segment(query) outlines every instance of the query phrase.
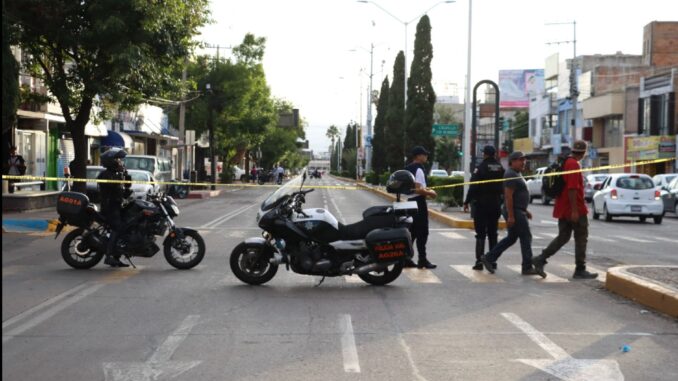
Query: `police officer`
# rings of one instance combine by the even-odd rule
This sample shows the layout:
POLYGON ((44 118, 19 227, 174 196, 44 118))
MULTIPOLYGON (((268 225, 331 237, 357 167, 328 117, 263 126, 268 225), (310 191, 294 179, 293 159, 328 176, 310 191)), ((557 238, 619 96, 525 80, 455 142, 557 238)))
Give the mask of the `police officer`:
MULTIPOLYGON (((107 246, 106 257, 104 263, 113 267, 128 267, 128 265, 120 261, 120 253, 115 252, 116 241, 123 227, 121 215, 122 201, 130 195, 131 191, 131 183, 127 183, 123 185, 120 183, 107 183, 103 182, 98 184, 101 201, 101 211, 112 231, 107 246)), ((127 174, 122 161, 126 155, 126 151, 116 148, 112 148, 101 155, 101 165, 107 169, 100 173, 97 179, 108 180, 129 180, 132 178, 127 174)))
MULTIPOLYGON (((475 250, 476 262, 472 269, 483 271, 483 265, 479 258, 485 253, 485 240, 487 236, 490 251, 497 243, 498 231, 498 221, 501 214, 501 206, 503 190, 503 185, 501 181, 482 184, 474 184, 470 185, 464 205, 464 212, 468 212, 470 203, 476 234, 476 243, 475 250)), ((481 164, 477 167, 471 177, 471 181, 477 181, 503 179, 504 174, 504 169, 495 157, 496 151, 492 145, 486 145, 483 149, 484 159, 481 164)))
MULTIPOLYGON (((428 209, 427 208, 426 197, 435 198, 437 195, 435 191, 426 187, 425 170, 424 165, 427 161, 429 153, 423 146, 416 146, 411 152, 412 162, 404 168, 415 176, 415 188, 414 192, 417 196, 411 198, 408 200, 417 202, 418 210, 413 219, 413 223, 410 228, 410 232, 412 236, 413 243, 416 243, 419 261, 417 267, 421 269, 433 269, 438 267, 427 260, 426 245, 429 233, 428 209)), ((406 267, 413 267, 413 262, 406 263, 406 267)))

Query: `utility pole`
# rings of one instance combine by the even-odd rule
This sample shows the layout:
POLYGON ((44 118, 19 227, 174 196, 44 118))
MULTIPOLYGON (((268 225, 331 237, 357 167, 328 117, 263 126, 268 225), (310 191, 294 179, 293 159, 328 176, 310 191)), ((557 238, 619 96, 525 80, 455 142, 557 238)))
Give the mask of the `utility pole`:
POLYGON ((365 172, 367 173, 371 171, 372 153, 372 95, 373 87, 372 89, 373 67, 373 55, 374 45, 375 44, 371 43, 370 52, 370 66, 369 85, 368 98, 367 121, 367 131, 365 149, 366 168, 365 172))
MULTIPOLYGON (((466 80, 465 108, 464 117, 465 121, 464 126, 464 135, 462 152, 463 154, 463 161, 464 181, 466 182, 470 181, 471 173, 471 127, 472 121, 471 98, 471 73, 472 21, 472 0, 469 0, 468 23, 467 65, 466 80)), ((467 195, 469 186, 464 184, 464 198, 467 195)))
MULTIPOLYGON (((178 175, 179 179, 183 179, 183 170, 187 167, 188 159, 188 145, 186 144, 185 127, 185 94, 182 94, 182 100, 180 104, 179 113, 179 132, 180 140, 184 143, 181 148, 181 158, 179 161, 178 171, 178 175)), ((187 59, 184 62, 184 67, 182 73, 182 86, 186 83, 187 77, 187 71, 186 67, 187 63, 187 59)))
POLYGON ((213 114, 213 94, 211 89, 211 85, 206 83, 206 88, 209 94, 208 105, 208 121, 209 139, 210 153, 211 175, 211 180, 212 184, 210 188, 211 190, 215 190, 216 176, 216 166, 214 150, 214 137, 213 114))

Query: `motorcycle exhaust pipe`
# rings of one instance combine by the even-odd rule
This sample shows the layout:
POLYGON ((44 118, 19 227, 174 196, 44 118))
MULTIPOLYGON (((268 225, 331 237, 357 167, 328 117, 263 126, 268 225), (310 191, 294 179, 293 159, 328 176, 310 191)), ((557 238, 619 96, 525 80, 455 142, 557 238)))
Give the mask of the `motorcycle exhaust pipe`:
POLYGON ((374 271, 379 271, 385 269, 387 266, 383 264, 377 263, 373 263, 361 267, 354 270, 353 273, 356 274, 363 274, 368 273, 374 271))

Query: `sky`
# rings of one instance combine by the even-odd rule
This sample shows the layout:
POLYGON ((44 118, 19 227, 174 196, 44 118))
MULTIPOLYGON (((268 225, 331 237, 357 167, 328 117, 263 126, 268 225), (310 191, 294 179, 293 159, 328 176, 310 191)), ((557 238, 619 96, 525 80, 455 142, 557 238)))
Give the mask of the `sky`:
MULTIPOLYGON (((427 11, 432 25, 431 37, 433 48, 432 72, 434 88, 438 96, 457 95, 463 103, 466 82, 469 15, 469 0, 459 0, 450 4, 435 0, 378 0, 362 3, 355 0, 212 0, 210 4, 212 23, 204 27, 198 40, 212 45, 226 47, 218 50, 220 55, 231 55, 227 47, 238 45, 247 32, 267 39, 263 64, 272 95, 289 101, 297 107, 307 124, 306 136, 315 152, 327 151, 330 144, 324 133, 333 124, 343 130, 352 120, 367 124, 367 93, 372 72, 372 90, 379 90, 385 76, 392 78, 395 55, 407 45, 408 73, 411 63, 417 21, 427 11), (374 45, 371 66, 369 50, 374 45)), ((498 70, 543 68, 545 58, 559 52, 561 61, 574 55, 572 43, 546 44, 552 42, 574 40, 572 21, 576 21, 577 55, 596 54, 642 54, 643 27, 653 21, 678 21, 678 0, 648 0, 642 1, 620 0, 472 0, 471 86, 483 79, 498 80, 498 70), (544 25, 548 23, 570 23, 561 25, 544 25)), ((216 55, 217 49, 211 48, 201 52, 216 55)), ((373 107, 373 120, 377 112, 373 107)))

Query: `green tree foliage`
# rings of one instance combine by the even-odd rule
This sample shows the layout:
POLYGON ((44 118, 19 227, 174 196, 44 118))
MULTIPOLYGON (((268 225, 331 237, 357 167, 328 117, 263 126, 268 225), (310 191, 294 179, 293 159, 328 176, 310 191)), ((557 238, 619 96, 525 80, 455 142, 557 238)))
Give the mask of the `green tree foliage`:
POLYGON ((392 171, 404 167, 405 148, 404 113, 404 104, 405 106, 404 93, 405 63, 404 53, 400 51, 397 56, 394 64, 393 73, 393 81, 390 88, 388 98, 388 109, 386 115, 385 137, 386 145, 386 166, 392 171))
POLYGON ((356 131, 358 131, 359 126, 356 122, 352 122, 347 125, 346 129, 346 133, 342 153, 342 169, 349 177, 354 178, 356 175, 357 146, 356 141, 356 131))
POLYGON ((436 145, 435 146, 435 156, 440 166, 448 171, 453 170, 457 170, 460 166, 461 159, 460 152, 461 148, 456 139, 448 137, 435 138, 436 145))
POLYGON ((512 139, 516 139, 525 138, 529 136, 529 113, 525 111, 520 111, 515 114, 514 119, 512 123, 512 139))
MULTIPOLYGON (((436 96, 431 83, 432 75, 430 66, 433 55, 430 32, 431 28, 428 16, 424 14, 417 25, 414 48, 414 55, 408 80, 407 99, 407 108, 405 114, 406 147, 422 146, 430 151, 434 149, 435 143, 431 135, 433 120, 433 113, 436 96)), ((434 155, 428 159, 431 163, 434 159, 434 155)))
POLYGON ((332 143, 331 148, 332 146, 332 152, 334 152, 335 146, 335 142, 336 140, 340 135, 339 129, 334 125, 331 125, 326 132, 326 136, 330 139, 332 143))
MULTIPOLYGON (((3 0, 2 5, 2 133, 3 135, 10 130, 15 120, 16 111, 19 103, 19 89, 18 80, 19 74, 18 65, 10 49, 10 30, 6 16, 5 7, 5 1, 3 0)), ((6 150, 3 144, 3 159, 6 150)))
MULTIPOLYGON (((180 79, 175 74, 194 45, 192 39, 208 20, 208 0, 175 0, 153 1, 122 0, 96 1, 46 0, 6 0, 6 8, 9 19, 17 28, 17 42, 28 53, 24 69, 43 80, 50 92, 60 104, 67 128, 71 131, 75 152, 75 163, 72 172, 75 177, 85 177, 88 141, 83 131, 91 116, 105 116, 109 105, 117 105, 122 108, 132 108, 144 99, 164 94, 169 90, 177 87, 180 79), (93 105, 101 106, 99 115, 93 115, 93 105)), ((85 183, 75 183, 76 190, 84 191, 85 183)))
POLYGON ((386 115, 388 107, 389 93, 389 81, 387 76, 382 83, 382 84, 377 105, 377 113, 374 125, 374 133, 372 143, 372 168, 374 172, 379 173, 385 172, 387 168, 386 159, 386 138, 385 134, 386 122, 386 115))

